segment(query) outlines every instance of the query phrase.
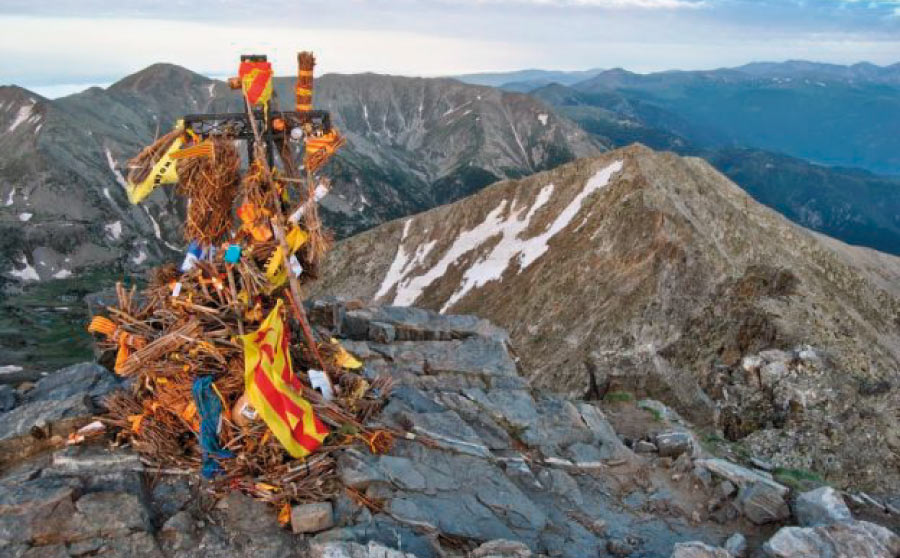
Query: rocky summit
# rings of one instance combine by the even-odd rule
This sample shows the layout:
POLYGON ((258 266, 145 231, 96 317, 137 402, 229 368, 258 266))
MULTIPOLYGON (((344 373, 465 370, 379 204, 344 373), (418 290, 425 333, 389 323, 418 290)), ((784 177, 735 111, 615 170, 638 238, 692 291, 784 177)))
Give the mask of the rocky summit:
MULTIPOLYGON (((62 439, 102 409, 103 396, 125 386, 98 364, 73 365, 13 391, 9 410, 0 414, 3 461, 0 476, 0 555, 21 557, 139 556, 303 556, 339 558, 396 558, 454 556, 517 558, 548 557, 628 557, 731 558, 754 555, 772 558, 855 557, 888 558, 900 554, 900 536, 866 519, 874 507, 830 489, 802 492, 776 481, 766 471, 718 458, 706 451, 686 420, 658 401, 641 401, 640 405, 567 399, 530 388, 511 352, 509 334, 485 320, 400 307, 370 307, 328 299, 308 302, 311 323, 337 334, 346 347, 365 359, 367 376, 391 375, 396 385, 380 420, 409 434, 383 456, 346 448, 337 455, 338 475, 344 490, 335 501, 294 506, 290 530, 280 527, 274 509, 235 492, 217 503, 209 498, 198 478, 178 470, 149 469, 128 449, 97 440, 67 447, 62 439), (637 450, 640 441, 654 448, 637 450)), ((881 512, 881 522, 898 521, 881 512)))
POLYGON ((531 386, 571 396, 600 399, 624 393, 663 400, 724 444, 736 444, 778 468, 811 471, 845 487, 892 490, 900 485, 900 423, 895 412, 900 401, 900 259, 866 249, 852 247, 803 229, 754 201, 745 192, 699 158, 685 158, 635 145, 518 180, 503 181, 458 202, 381 226, 339 243, 330 256, 317 292, 398 305, 415 305, 443 312, 476 314, 509 329, 513 349, 531 386))

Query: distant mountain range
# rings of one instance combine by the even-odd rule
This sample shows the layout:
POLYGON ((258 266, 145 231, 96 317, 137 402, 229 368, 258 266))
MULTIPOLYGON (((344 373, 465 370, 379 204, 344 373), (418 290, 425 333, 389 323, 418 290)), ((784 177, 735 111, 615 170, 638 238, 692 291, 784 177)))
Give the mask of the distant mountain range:
MULTIPOLYGON (((588 106, 599 109, 593 118, 602 118, 603 111, 630 114, 657 131, 674 134, 701 148, 742 147, 778 152, 822 164, 858 167, 879 173, 900 175, 900 93, 900 64, 882 67, 870 64, 847 66, 794 61, 782 63, 754 63, 736 68, 705 71, 673 71, 639 74, 620 69, 606 70, 581 81, 562 80, 525 89, 544 99, 567 97, 566 106, 577 106, 586 119, 589 114, 588 106), (539 91, 541 87, 551 88, 548 92, 539 91)), ((518 91, 524 90, 519 82, 506 86, 518 91)), ((507 83, 521 81, 512 72, 507 83)))
POLYGON ((517 91, 526 92, 542 86, 554 83, 566 85, 571 85, 593 77, 603 72, 603 69, 595 69, 579 71, 562 71, 535 69, 528 69, 508 72, 479 73, 450 76, 465 83, 488 86, 517 91))
MULTIPOLYGON (((317 81, 315 104, 333 112, 335 121, 350 141, 327 169, 336 186, 323 203, 326 222, 341 237, 469 195, 500 179, 520 177, 632 142, 706 157, 763 202, 802 224, 845 240, 900 254, 900 179, 881 177, 858 170, 818 166, 795 157, 759 150, 750 132, 761 128, 778 141, 802 145, 844 143, 849 159, 855 151, 889 169, 900 148, 890 152, 899 135, 886 130, 899 118, 898 67, 857 66, 845 67, 794 62, 783 64, 754 64, 737 69, 706 72, 668 72, 643 76, 621 70, 574 72, 531 70, 507 74, 462 76, 487 83, 555 81, 525 94, 451 80, 372 75, 325 75, 317 81), (815 126, 830 126, 841 133, 838 141, 815 126)), ((125 78, 105 89, 97 88, 52 101, 15 86, 0 88, 0 277, 9 280, 65 278, 87 267, 131 268, 177 257, 184 244, 179 228, 184 204, 168 189, 160 189, 144 206, 129 206, 121 186, 124 162, 185 113, 240 110, 239 97, 224 84, 173 65, 157 64, 125 78)), ((290 103, 292 78, 276 78, 279 97, 290 103)))
MULTIPOLYGON (((223 83, 172 65, 158 64, 125 78, 106 89, 97 88, 52 101, 15 86, 0 88, 0 269, 6 278, 25 280, 64 278, 87 266, 131 267, 173 258, 185 246, 179 229, 184 205, 169 188, 161 188, 139 207, 128 204, 122 186, 125 161, 187 113, 240 111, 240 97, 223 83)), ((350 141, 327 170, 335 181, 335 190, 323 203, 326 221, 340 236, 460 198, 502 178, 522 176, 604 150, 602 144, 531 96, 447 80, 365 75, 328 75, 317 80, 316 105, 333 111, 335 123, 350 141)), ((293 79, 276 78, 280 99, 292 100, 293 79)))

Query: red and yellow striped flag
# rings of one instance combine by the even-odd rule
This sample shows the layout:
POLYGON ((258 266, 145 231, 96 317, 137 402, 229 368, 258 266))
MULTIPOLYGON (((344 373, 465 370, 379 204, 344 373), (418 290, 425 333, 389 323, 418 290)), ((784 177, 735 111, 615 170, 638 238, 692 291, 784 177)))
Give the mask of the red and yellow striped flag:
POLYGON ((289 349, 289 339, 280 315, 282 301, 278 300, 276 307, 272 310, 256 332, 242 336, 245 356, 245 390, 252 405, 291 456, 297 458, 304 457, 320 446, 328 431, 314 413, 310 403, 301 396, 301 384, 292 371, 289 349))
POLYGON ((241 81, 243 91, 251 105, 263 104, 267 104, 272 93, 272 83, 273 71, 270 62, 257 62, 243 61, 239 67, 239 77, 241 81))

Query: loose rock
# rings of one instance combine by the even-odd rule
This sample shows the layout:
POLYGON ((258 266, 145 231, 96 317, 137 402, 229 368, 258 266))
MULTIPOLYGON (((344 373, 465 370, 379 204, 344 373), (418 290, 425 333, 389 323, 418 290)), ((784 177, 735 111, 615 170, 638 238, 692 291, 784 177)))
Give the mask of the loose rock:
POLYGON ((828 524, 852 520, 852 514, 840 494, 831 487, 826 486, 800 494, 794 503, 793 510, 796 519, 799 525, 806 527, 828 524))
POLYGON ((294 506, 291 511, 291 522, 292 530, 295 534, 302 533, 314 533, 326 530, 334 526, 333 510, 331 502, 319 502, 294 506))

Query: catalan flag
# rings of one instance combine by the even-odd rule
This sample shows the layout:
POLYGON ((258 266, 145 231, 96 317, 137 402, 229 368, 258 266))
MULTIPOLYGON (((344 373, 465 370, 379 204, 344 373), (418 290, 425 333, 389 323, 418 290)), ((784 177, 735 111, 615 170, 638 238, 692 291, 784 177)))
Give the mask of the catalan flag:
POLYGON ((301 395, 301 384, 292 370, 289 348, 289 338, 280 315, 283 302, 279 299, 276 306, 261 324, 258 331, 242 336, 245 356, 245 390, 252 405, 290 455, 296 458, 304 457, 316 449, 328 433, 327 429, 315 415, 311 406, 301 395))
POLYGON ((239 77, 241 81, 243 91, 251 105, 263 105, 267 104, 272 93, 272 83, 273 71, 270 63, 261 61, 254 62, 250 61, 242 61, 239 67, 239 77))

